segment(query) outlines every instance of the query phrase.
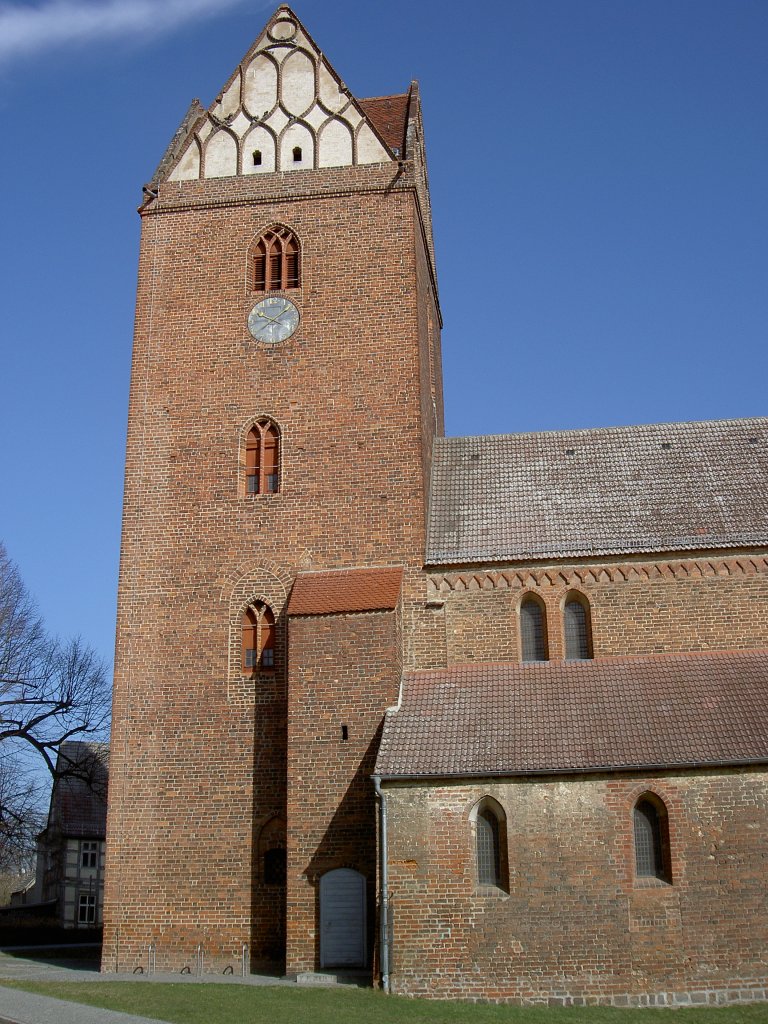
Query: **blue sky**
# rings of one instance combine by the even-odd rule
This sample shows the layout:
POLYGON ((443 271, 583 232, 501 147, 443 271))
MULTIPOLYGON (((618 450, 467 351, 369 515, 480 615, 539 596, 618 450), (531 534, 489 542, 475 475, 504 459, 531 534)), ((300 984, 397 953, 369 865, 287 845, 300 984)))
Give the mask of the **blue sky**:
MULTIPOLYGON (((478 6, 440 1, 297 0, 295 10, 353 92, 362 97, 403 91, 418 77, 424 102, 441 297, 448 434, 478 434, 764 414, 768 323, 768 4, 759 0, 491 0, 478 6)), ((4 198, 0 285, 3 315, 0 386, 0 533, 54 633, 82 635, 112 660, 125 436, 141 186, 149 178, 193 96, 208 105, 276 6, 249 0, 41 0, 33 5, 10 1, 0 5, 0 114, 4 123, 0 173, 4 198)))

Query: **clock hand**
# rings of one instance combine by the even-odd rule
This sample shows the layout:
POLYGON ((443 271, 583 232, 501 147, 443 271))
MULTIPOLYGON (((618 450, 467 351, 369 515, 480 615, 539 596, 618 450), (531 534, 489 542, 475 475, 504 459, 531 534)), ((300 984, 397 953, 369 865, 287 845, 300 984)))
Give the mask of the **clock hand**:
MULTIPOLYGON (((262 318, 270 321, 273 323, 280 325, 279 319, 267 316, 264 312, 259 311, 258 316, 262 318)), ((278 314, 281 315, 283 314, 278 314)))

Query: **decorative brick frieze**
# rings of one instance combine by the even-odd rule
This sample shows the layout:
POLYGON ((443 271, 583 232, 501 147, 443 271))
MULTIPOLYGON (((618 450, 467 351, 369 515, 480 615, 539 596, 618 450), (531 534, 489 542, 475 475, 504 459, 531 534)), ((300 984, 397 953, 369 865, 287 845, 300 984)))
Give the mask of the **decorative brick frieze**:
POLYGON ((659 579, 686 579, 718 576, 725 577, 751 575, 768 572, 768 556, 759 553, 740 556, 653 561, 634 563, 605 563, 597 565, 508 569, 502 570, 476 570, 430 573, 427 579, 427 597, 453 591, 467 591, 556 587, 587 587, 602 583, 647 582, 659 579))
POLYGON ((408 645, 407 663, 410 668, 437 667, 469 661, 519 660, 522 654, 519 633, 519 604, 526 593, 535 593, 543 602, 546 614, 549 659, 557 660, 565 656, 563 607, 566 599, 573 591, 582 594, 590 608, 593 656, 760 647, 768 646, 768 556, 760 552, 725 558, 700 557, 691 559, 605 563, 594 565, 530 566, 500 570, 459 571, 428 575, 418 606, 411 613, 423 629, 430 627, 436 642, 424 648, 416 635, 408 645))

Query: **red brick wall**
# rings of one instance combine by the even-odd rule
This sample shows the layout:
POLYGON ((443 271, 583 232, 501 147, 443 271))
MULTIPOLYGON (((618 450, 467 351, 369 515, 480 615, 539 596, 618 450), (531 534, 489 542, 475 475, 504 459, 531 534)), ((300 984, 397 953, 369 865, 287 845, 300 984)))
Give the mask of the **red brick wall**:
POLYGON ((546 606, 550 659, 564 657, 563 604, 568 593, 575 589, 587 597, 591 609, 594 656, 768 647, 768 559, 764 550, 737 557, 722 553, 690 559, 637 560, 629 563, 613 561, 581 565, 517 567, 490 571, 472 570, 431 576, 428 598, 445 602, 442 610, 432 610, 432 618, 442 618, 441 638, 420 659, 417 646, 413 667, 432 667, 479 660, 519 660, 519 603, 526 592, 540 595, 546 606))
POLYGON ((693 772, 655 776, 572 777, 429 786, 416 784, 387 785, 390 884, 394 939, 391 955, 393 990, 413 995, 522 1001, 652 1002, 723 1001, 764 995, 768 908, 765 880, 768 858, 763 838, 768 827, 768 777, 756 770, 693 772), (664 800, 669 814, 672 884, 635 877, 632 820, 633 803, 649 789, 664 800), (470 812, 486 794, 496 799, 506 814, 510 893, 477 885, 470 812))
POLYGON ((441 359, 438 311, 433 280, 430 270, 429 255, 425 246, 418 219, 413 226, 416 243, 416 265, 418 304, 418 327, 420 342, 420 355, 422 446, 422 462, 424 469, 424 492, 429 494, 433 443, 435 436, 442 436, 444 432, 441 359))
POLYGON ((360 614, 299 617, 290 620, 290 672, 288 748, 288 928, 287 969, 290 973, 319 969, 319 878, 327 871, 342 867, 354 868, 366 877, 368 885, 369 966, 371 962, 376 918, 376 808, 372 778, 384 711, 398 700, 401 669, 399 616, 394 612, 376 612, 360 614), (342 740, 342 725, 348 725, 348 740, 342 740))
POLYGON ((237 963, 245 944, 256 965, 273 955, 284 923, 277 890, 262 886, 262 830, 285 814, 285 622, 279 617, 296 571, 349 565, 420 564, 424 545, 425 478, 422 388, 430 388, 424 310, 434 307, 417 272, 415 196, 409 167, 393 186, 394 166, 373 165, 164 185, 143 220, 128 443, 116 658, 105 908, 105 967, 131 970, 145 961, 147 944, 156 943, 158 969, 188 966, 201 942, 211 970, 237 963), (255 235, 274 222, 291 226, 302 246, 302 287, 289 293, 301 311, 297 335, 280 346, 260 346, 247 334, 246 317, 258 297, 249 290, 246 255, 255 235), (244 605, 260 598, 276 611, 284 659, 267 679, 244 678, 239 671, 239 625, 244 605), (275 496, 246 496, 242 480, 242 438, 255 417, 270 415, 282 429, 281 491, 275 496))

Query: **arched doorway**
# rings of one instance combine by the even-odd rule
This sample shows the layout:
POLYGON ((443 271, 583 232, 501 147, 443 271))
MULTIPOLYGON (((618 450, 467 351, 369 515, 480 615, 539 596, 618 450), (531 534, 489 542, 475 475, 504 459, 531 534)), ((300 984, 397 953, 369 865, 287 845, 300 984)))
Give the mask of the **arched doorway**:
POLYGON ((366 963, 366 878, 360 873, 348 867, 327 872, 320 880, 320 967, 363 967, 366 963))

